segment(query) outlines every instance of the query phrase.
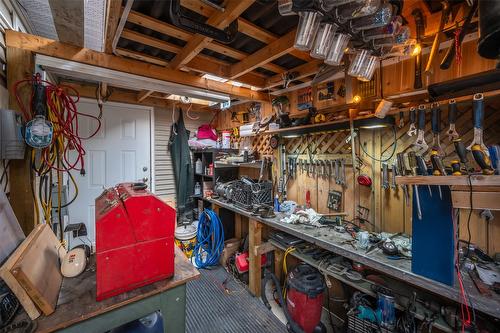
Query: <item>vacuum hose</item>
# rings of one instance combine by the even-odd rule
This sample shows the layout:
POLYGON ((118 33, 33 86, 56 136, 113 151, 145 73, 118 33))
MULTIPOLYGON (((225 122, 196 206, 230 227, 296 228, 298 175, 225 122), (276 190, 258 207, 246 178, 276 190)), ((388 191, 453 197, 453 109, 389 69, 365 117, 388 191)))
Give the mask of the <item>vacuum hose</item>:
MULTIPOLYGON (((276 276, 272 273, 266 269, 264 280, 262 285, 265 286, 266 284, 268 280, 272 279, 278 291, 278 296, 279 302, 282 308, 286 318, 287 322, 287 328, 290 332, 295 333, 305 333, 302 329, 291 317, 289 313, 281 291, 281 287, 279 281, 276 276)), ((269 301, 267 299, 265 292, 265 287, 261 288, 261 297, 266 307, 271 308, 269 301)))

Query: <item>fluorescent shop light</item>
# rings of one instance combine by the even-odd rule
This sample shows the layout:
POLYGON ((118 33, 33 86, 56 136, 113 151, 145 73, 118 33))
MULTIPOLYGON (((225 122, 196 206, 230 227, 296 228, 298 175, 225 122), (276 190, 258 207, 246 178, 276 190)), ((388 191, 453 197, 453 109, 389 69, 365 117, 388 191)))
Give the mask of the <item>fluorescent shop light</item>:
POLYGON ((104 68, 56 58, 37 54, 35 58, 36 64, 41 66, 49 72, 54 74, 98 83, 99 82, 107 83, 113 86, 127 89, 138 90, 149 90, 157 92, 185 96, 221 103, 226 102, 231 99, 229 95, 171 82, 146 77, 104 68))

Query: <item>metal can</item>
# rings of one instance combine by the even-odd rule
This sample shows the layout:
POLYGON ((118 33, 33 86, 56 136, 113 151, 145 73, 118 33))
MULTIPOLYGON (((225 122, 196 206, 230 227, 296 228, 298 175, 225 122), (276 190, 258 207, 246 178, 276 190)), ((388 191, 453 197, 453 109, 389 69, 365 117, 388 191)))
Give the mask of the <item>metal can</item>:
POLYGON ((378 293, 377 307, 377 311, 379 315, 380 321, 380 326, 381 326, 390 330, 394 329, 396 325, 395 301, 394 296, 381 293, 378 293))

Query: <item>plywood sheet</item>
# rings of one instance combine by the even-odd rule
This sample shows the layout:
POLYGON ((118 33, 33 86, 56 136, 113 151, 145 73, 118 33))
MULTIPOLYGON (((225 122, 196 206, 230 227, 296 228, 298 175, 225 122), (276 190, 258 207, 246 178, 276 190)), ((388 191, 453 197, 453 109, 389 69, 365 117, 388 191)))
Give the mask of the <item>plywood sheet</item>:
POLYGON ((11 290, 16 296, 30 318, 33 320, 40 316, 40 312, 36 306, 27 293, 12 274, 10 270, 16 263, 18 259, 34 238, 38 237, 37 236, 44 226, 39 224, 26 238, 12 254, 9 258, 0 269, 0 276, 5 282, 11 290))
POLYGON ((48 225, 43 225, 40 231, 24 250, 10 271, 34 302, 42 311, 45 315, 49 315, 55 311, 60 288, 63 278, 60 272, 59 258, 65 255, 66 251, 48 225))

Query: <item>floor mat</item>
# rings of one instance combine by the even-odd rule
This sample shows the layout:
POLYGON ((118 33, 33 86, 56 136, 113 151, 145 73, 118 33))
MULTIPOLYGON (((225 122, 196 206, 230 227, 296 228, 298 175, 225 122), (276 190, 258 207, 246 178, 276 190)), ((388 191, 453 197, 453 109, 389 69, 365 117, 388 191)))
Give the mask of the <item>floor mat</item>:
POLYGON ((200 279, 192 281, 187 284, 187 304, 186 333, 235 333, 239 332, 264 333, 282 333, 287 331, 285 327, 264 305, 259 299, 252 297, 242 284, 237 281, 221 267, 217 267, 210 270, 200 270, 201 274, 200 279))

